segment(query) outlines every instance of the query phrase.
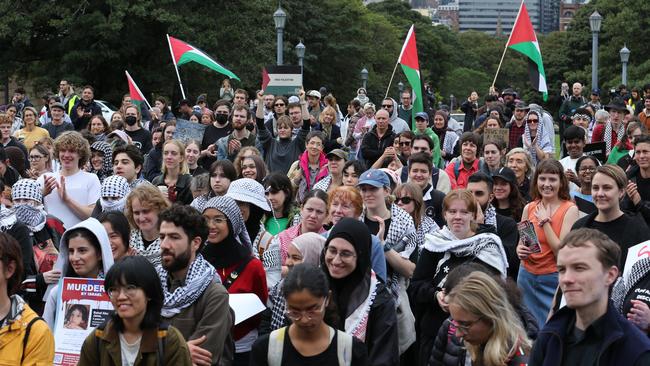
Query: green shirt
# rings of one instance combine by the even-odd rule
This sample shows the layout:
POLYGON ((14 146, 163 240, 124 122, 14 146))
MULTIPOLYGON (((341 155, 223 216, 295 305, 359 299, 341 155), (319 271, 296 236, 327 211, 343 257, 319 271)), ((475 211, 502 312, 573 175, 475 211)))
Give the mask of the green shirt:
POLYGON ((429 127, 423 131, 425 132, 421 132, 416 129, 413 132, 417 135, 421 135, 423 134, 429 136, 433 142, 434 146, 432 153, 432 159, 433 165, 439 168, 444 168, 443 160, 441 157, 441 151, 440 142, 438 137, 432 129, 429 127))
POLYGON ((270 217, 266 220, 265 225, 265 229, 272 235, 276 235, 287 228, 288 226, 288 219, 287 217, 281 218, 276 218, 270 217))

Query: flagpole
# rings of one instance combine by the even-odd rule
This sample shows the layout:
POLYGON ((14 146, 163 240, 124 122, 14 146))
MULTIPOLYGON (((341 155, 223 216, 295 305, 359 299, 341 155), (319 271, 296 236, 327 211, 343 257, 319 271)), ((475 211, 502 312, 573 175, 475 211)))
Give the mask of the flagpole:
POLYGON ((395 65, 395 66, 390 79, 386 93, 385 98, 388 98, 388 96, 391 84, 395 74, 397 66, 399 65, 399 63, 398 61, 395 65))
MULTIPOLYGON (((500 61, 494 78, 490 88, 490 90, 493 90, 494 88, 495 83, 499 73, 507 50, 513 33, 511 29, 511 31, 507 41, 500 61)), ((513 24, 513 29, 515 24, 516 25, 520 15, 524 2, 524 0, 522 0, 518 12, 517 16, 514 23, 513 24)))
POLYGON ((141 91, 133 79, 128 72, 128 70, 125 70, 125 72, 127 76, 127 81, 131 82, 139 93, 141 94, 149 110, 153 109, 151 105, 146 98, 146 96, 141 91))
POLYGON ((172 60, 174 65, 182 95, 182 99, 186 99, 185 93, 184 92, 184 88, 181 80, 176 62, 174 56, 171 44, 168 33, 166 36, 167 38, 171 56, 172 56, 172 60))

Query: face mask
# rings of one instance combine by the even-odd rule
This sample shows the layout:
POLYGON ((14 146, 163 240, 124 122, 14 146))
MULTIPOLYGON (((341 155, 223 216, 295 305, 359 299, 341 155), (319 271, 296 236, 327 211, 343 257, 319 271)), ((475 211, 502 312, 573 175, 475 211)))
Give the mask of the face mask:
POLYGON ((41 230, 44 226, 46 222, 46 214, 42 206, 35 207, 31 205, 27 204, 14 204, 14 209, 17 221, 22 223, 26 225, 32 232, 36 232, 41 230))
POLYGON ((130 126, 132 126, 136 124, 137 120, 135 116, 126 116, 125 118, 125 122, 130 126))
POLYGON ((102 207, 102 211, 104 212, 113 211, 117 211, 124 212, 126 203, 126 199, 127 197, 125 196, 118 200, 106 200, 102 197, 100 200, 100 203, 102 207))
POLYGON ((228 115, 224 114, 216 114, 216 120, 219 124, 223 124, 227 122, 228 118, 228 115))

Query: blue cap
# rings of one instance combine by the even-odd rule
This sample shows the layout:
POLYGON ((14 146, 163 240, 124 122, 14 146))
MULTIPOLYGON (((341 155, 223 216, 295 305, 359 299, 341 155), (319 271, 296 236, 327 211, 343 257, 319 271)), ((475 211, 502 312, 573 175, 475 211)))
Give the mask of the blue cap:
POLYGON ((390 181, 388 175, 384 172, 380 170, 376 169, 370 169, 362 174, 358 182, 357 186, 366 185, 370 185, 376 187, 390 187, 390 181))
POLYGON ((594 95, 595 95, 599 96, 600 94, 600 89, 598 88, 594 88, 591 90, 591 94, 594 95))
POLYGON ((428 121, 429 117, 427 113, 425 112, 418 112, 417 114, 416 112, 415 118, 421 118, 425 120, 426 121, 428 121))

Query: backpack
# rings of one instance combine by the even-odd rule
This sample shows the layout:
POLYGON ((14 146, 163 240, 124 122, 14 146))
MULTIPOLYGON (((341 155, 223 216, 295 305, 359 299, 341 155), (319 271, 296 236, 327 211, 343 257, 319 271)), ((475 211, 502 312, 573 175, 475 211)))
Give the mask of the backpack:
MULTIPOLYGON (((461 162, 461 159, 457 159, 454 163, 454 175, 455 179, 458 179, 459 175, 460 166, 461 162)), ((479 157, 479 162, 478 171, 483 171, 486 169, 485 166, 485 162, 481 159, 479 157)))
MULTIPOLYGON (((161 323, 158 327, 157 334, 158 343, 157 352, 157 366, 164 366, 165 341, 168 331, 169 325, 165 323, 161 323)), ((97 354, 101 354, 100 350, 102 343, 100 337, 102 336, 107 323, 107 321, 101 324, 95 328, 95 338, 97 354)))
POLYGON ((32 327, 35 322, 40 320, 42 321, 46 321, 42 318, 37 316, 37 317, 33 318, 28 324, 26 328, 24 337, 23 338, 22 350, 21 363, 22 364, 24 363, 25 353, 26 348, 31 330, 32 327))
MULTIPOLYGON (((353 337, 345 332, 339 330, 335 330, 331 327, 329 327, 330 333, 330 341, 333 339, 335 332, 337 336, 337 350, 338 366, 351 366, 352 359, 353 337)), ((267 360, 269 366, 281 366, 283 352, 284 340, 288 327, 285 327, 272 331, 269 336, 269 340, 267 360)))
MULTIPOLYGON (((431 170, 431 183, 432 187, 436 188, 439 177, 439 168, 438 168, 434 165, 431 170)), ((401 182, 404 183, 408 181, 408 165, 405 165, 402 169, 400 176, 401 182)))

